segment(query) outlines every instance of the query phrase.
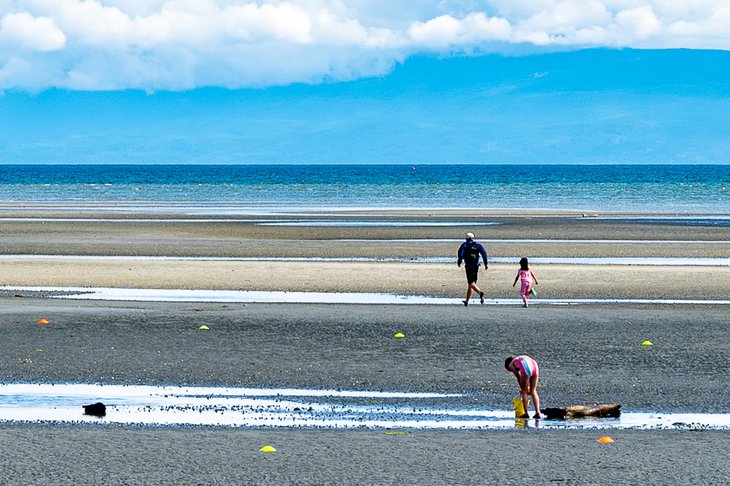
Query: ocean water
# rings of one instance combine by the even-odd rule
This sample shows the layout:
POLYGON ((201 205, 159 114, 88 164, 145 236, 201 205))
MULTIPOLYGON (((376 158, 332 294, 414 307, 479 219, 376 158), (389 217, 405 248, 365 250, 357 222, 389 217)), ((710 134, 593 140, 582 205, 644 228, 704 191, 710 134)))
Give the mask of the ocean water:
POLYGON ((175 205, 186 207, 235 207, 284 209, 383 208, 431 208, 548 209, 555 210, 639 212, 674 214, 730 215, 730 165, 548 165, 538 166, 488 165, 277 165, 224 166, 206 165, 1 165, 0 170, 0 203, 31 202, 67 204, 116 203, 145 206, 175 205))

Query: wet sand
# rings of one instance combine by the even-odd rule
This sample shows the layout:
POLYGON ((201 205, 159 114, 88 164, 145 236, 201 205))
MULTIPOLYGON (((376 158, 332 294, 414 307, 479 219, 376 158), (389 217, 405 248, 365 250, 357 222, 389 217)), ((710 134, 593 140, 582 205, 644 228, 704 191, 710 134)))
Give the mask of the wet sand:
POLYGON ((481 240, 488 240, 488 250, 495 255, 530 256, 730 256, 730 248, 722 242, 730 241, 730 225, 716 226, 720 221, 706 221, 698 216, 687 224, 675 219, 649 219, 642 215, 582 218, 579 214, 556 215, 536 212, 523 216, 473 212, 458 216, 450 212, 368 213, 298 216, 270 216, 200 217, 171 214, 113 215, 94 212, 61 213, 3 212, 0 207, 0 238, 3 254, 155 255, 162 256, 301 257, 344 257, 348 256, 411 257, 454 255, 464 232, 471 231, 481 240), (346 222, 363 220, 373 222, 381 221, 390 226, 348 226, 346 222), (270 226, 275 222, 291 222, 308 225, 270 226), (321 226, 339 222, 343 226, 321 226))
MULTIPOLYGON (((468 393, 487 408, 509 408, 517 388, 501 365, 508 353, 529 353, 540 359, 542 406, 617 401, 627 410, 652 411, 726 412, 730 398, 723 365, 730 351, 730 307, 721 305, 600 305, 557 307, 450 306, 133 303, 59 301, 5 292, 0 301, 4 364, 0 369, 0 382, 79 382, 294 387, 451 392, 468 393), (41 315, 49 320, 49 325, 36 324, 41 315), (406 339, 393 339, 394 332, 404 332, 406 339), (211 328, 203 334, 197 328, 203 323, 211 328), (642 348, 645 338, 655 345, 642 348)), ((0 478, 6 484, 515 484, 592 484, 607 482, 626 484, 722 484, 730 473, 726 456, 728 432, 699 430, 548 431, 532 428, 509 431, 413 431, 401 436, 374 430, 290 430, 203 428, 151 428, 26 424, 0 425, 0 478), (613 445, 595 442, 606 433, 617 439, 613 445), (279 449, 273 455, 257 452, 266 443, 279 449)), ((224 256, 382 254, 389 244, 340 243, 339 238, 454 238, 454 242, 423 245, 433 255, 456 253, 461 228, 278 228, 236 223, 141 224, 1 222, 0 235, 3 253, 224 256)), ((390 263, 176 262, 14 261, 0 260, 4 283, 31 285, 103 285, 144 287, 386 291, 460 296, 464 289, 463 271, 454 265, 390 263)), ((580 267, 551 265, 536 269, 544 294, 628 297, 655 296, 686 298, 728 299, 730 283, 726 269, 677 267, 580 267)), ((509 216, 512 227, 489 227, 490 238, 664 239, 688 243, 655 244, 673 256, 727 256, 727 245, 691 242, 730 240, 729 228, 602 222, 592 218, 568 219, 509 216)), ((511 283, 516 266, 492 265, 483 278, 485 289, 492 295, 516 296, 511 283)), ((641 242, 622 246, 621 256, 646 256, 646 245, 641 242)), ((563 243, 533 247, 554 256, 570 253, 563 243)), ((504 255, 520 255, 513 243, 503 243, 504 255)), ((609 253, 619 251, 609 245, 596 245, 609 253)), ((396 251, 407 255, 408 244, 396 251)))
MULTIPOLYGON (((223 290, 393 293, 407 295, 421 295, 463 298, 466 287, 464 270, 453 264, 425 264, 382 262, 194 261, 145 261, 101 260, 82 261, 59 258, 29 261, 25 259, 0 261, 5 286, 40 286, 187 289, 208 289, 223 290)), ((533 270, 540 281, 536 288, 540 297, 546 299, 631 299, 728 300, 728 288, 721 282, 730 282, 730 267, 692 267, 611 265, 599 266, 571 265, 534 265, 533 270)), ((518 298, 519 287, 511 287, 518 268, 516 264, 491 264, 488 271, 480 270, 479 284, 487 298, 518 298)))
MULTIPOLYGON (((73 302, 8 297, 0 300, 5 365, 0 370, 1 382, 79 382, 167 384, 459 392, 488 409, 508 409, 516 392, 515 380, 500 367, 507 353, 525 352, 539 356, 542 368, 540 391, 544 406, 613 401, 621 402, 625 410, 654 411, 727 412, 728 393, 725 370, 715 364, 730 352, 727 335, 730 313, 728 306, 593 306, 534 308, 432 306, 121 303, 73 302), (46 326, 35 323, 40 315, 50 320, 46 326), (654 347, 641 347, 643 339, 653 340, 654 347), (406 339, 393 339, 394 332, 404 332, 406 339), (197 330, 204 322, 211 330, 197 330)), ((527 480, 540 484, 566 481, 578 484, 595 484, 597 474, 603 481, 650 484, 695 483, 720 484, 730 471, 725 456, 728 432, 699 430, 667 431, 539 430, 531 420, 530 428, 511 431, 411 431, 404 435, 388 435, 385 430, 304 430, 44 425, 6 424, 0 427, 0 440, 6 452, 0 460, 0 475, 6 484, 371 484, 516 483, 527 480), (605 446, 595 441, 607 433, 617 441, 605 446), (258 452, 263 445, 273 445, 279 452, 270 455, 258 452)))
MULTIPOLYGON (((381 306, 63 302, 29 298, 0 299, 4 362, 0 375, 2 382, 79 382, 169 384, 459 392, 469 394, 475 405, 508 410, 517 390, 513 378, 501 369, 506 354, 524 352, 539 356, 542 369, 540 391, 544 406, 617 401, 627 410, 656 411, 727 412, 726 372, 716 361, 730 352, 727 335, 730 313, 727 306, 586 306, 528 309, 486 306, 381 306), (49 325, 37 325, 38 316, 46 316, 49 325), (394 332, 404 332, 406 339, 393 339, 394 332), (651 339, 655 346, 642 347, 642 340, 651 339), (197 330, 203 322, 210 331, 197 330)), ((730 472, 726 459, 728 431, 588 430, 552 431, 536 429, 532 420, 529 428, 510 431, 410 431, 405 435, 390 435, 381 430, 304 430, 44 425, 7 424, 0 427, 0 442, 6 452, 0 460, 0 476, 6 484, 395 484, 517 484, 521 482, 595 484, 597 475, 602 482, 655 484, 722 483, 730 472), (607 433, 617 441, 613 444, 598 444, 597 439, 607 433), (278 450, 273 455, 257 452, 266 444, 278 450)))
POLYGON ((727 409, 730 392, 722 385, 726 371, 715 363, 730 352, 727 327, 730 322, 729 306, 596 305, 522 308, 518 306, 438 306, 390 305, 153 303, 70 301, 27 298, 4 298, 0 300, 5 362, 0 371, 0 381, 123 383, 418 391, 473 393, 486 408, 510 409, 515 389, 514 378, 502 369, 504 358, 511 353, 527 353, 539 357, 542 369, 542 390, 545 406, 585 402, 621 402, 627 410, 656 411, 721 412, 727 409), (397 331, 406 334, 405 340, 392 338, 397 331), (655 344, 649 348, 640 345, 647 338, 655 344), (50 322, 46 325, 36 324, 41 316, 50 322), (203 323, 211 329, 205 332, 197 330, 203 323))
MULTIPOLYGON (((453 264, 421 264, 390 262, 290 262, 281 258, 412 258, 427 257, 454 258, 464 230, 474 230, 492 257, 514 258, 514 265, 492 264, 489 271, 480 273, 486 295, 496 298, 515 297, 517 291, 511 287, 519 257, 631 257, 730 258, 730 225, 716 226, 697 217, 693 224, 678 224, 676 219, 648 219, 644 216, 615 215, 583 218, 578 214, 527 212, 521 216, 472 211, 460 216, 451 211, 347 213, 300 216, 272 216, 200 217, 172 214, 108 214, 90 210, 71 214, 27 209, 10 212, 0 209, 1 265, 4 285, 307 291, 383 292, 458 297, 464 293, 464 273, 453 264), (231 258, 250 258, 258 261, 232 261, 76 260, 60 258, 68 255, 231 258), (355 219, 363 221, 401 222, 394 226, 375 227, 329 226, 268 226, 261 223, 296 221, 344 223, 355 219), (493 226, 437 226, 455 221, 498 223, 493 226), (28 255, 58 255, 58 259, 32 259, 28 255)), ((540 295, 546 298, 598 298, 727 299, 730 267, 710 267, 545 265, 534 267, 540 281, 540 295)))
POLYGON ((14 478, 8 484, 94 485, 99 484, 149 484, 252 485, 269 484, 338 485, 342 484, 393 485, 576 484, 580 485, 613 484, 659 485, 674 484, 722 485, 727 481, 727 431, 615 431, 613 444, 600 444, 595 441, 602 433, 594 431, 415 431, 406 435, 387 435, 381 431, 185 429, 162 430, 92 427, 0 426, 0 444, 4 451, 0 463, 3 476, 14 478), (278 452, 268 454, 258 452, 263 445, 273 445, 278 452))

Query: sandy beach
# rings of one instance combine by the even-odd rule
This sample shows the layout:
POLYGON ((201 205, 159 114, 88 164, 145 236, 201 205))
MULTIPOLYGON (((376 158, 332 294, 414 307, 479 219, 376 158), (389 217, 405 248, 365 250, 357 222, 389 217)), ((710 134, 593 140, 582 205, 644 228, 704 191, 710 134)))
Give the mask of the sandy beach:
MULTIPOLYGON (((666 412, 677 411, 726 413, 729 398, 723 364, 730 351, 728 305, 612 304, 569 306, 430 306, 382 305, 170 303, 59 301, 31 292, 4 291, 0 300, 4 363, 0 370, 1 382, 164 384, 424 391, 469 393, 487 408, 509 408, 517 386, 501 365, 507 353, 528 353, 540 359, 542 406, 619 401, 625 410, 666 412), (48 317, 49 325, 37 325, 39 316, 48 317), (394 332, 403 332, 407 339, 393 340, 394 332), (211 331, 201 335, 199 325, 207 324, 211 331), (648 338, 655 346, 640 346, 648 338)), ((726 459, 727 430, 610 430, 615 444, 596 443, 603 431, 523 429, 495 431, 414 430, 402 435, 387 435, 381 430, 326 430, 87 426, 6 423, 1 426, 0 476, 5 484, 595 484, 723 484, 730 472, 726 459), (275 445, 277 454, 259 453, 265 444, 275 445)), ((158 221, 98 221, 104 214, 80 214, 94 221, 48 221, 56 213, 15 212, 0 224, 2 285, 376 292, 462 297, 465 286, 463 271, 453 263, 277 261, 276 257, 454 257, 463 232, 471 227, 408 226, 362 227, 263 226, 252 222, 181 222, 162 214, 158 221), (214 257, 218 260, 113 260, 111 256, 165 256, 214 257), (69 260, 68 254, 99 258, 69 260)), ((675 222, 546 214, 468 214, 469 220, 501 223, 473 229, 493 256, 729 257, 730 227, 679 225, 675 222)), ((730 267, 617 265, 545 265, 534 268, 540 279, 540 297, 646 298, 723 300, 730 292, 730 267)), ((517 265, 495 264, 479 279, 490 297, 517 297, 512 282, 517 265)), ((421 220, 424 214, 368 214, 367 219, 421 220)), ((445 221, 454 214, 437 214, 445 221)))
MULTIPOLYGON (((409 212, 265 217, 203 218, 165 214, 145 214, 140 217, 113 218, 90 209, 71 217, 66 213, 33 210, 9 212, 0 210, 3 278, 4 285, 303 291, 385 292, 456 297, 463 295, 464 273, 454 266, 456 251, 465 230, 475 231, 492 257, 513 258, 514 264, 493 264, 481 278, 487 295, 498 299, 517 295, 511 285, 520 257, 621 257, 730 258, 730 226, 694 226, 642 215, 615 215, 583 218, 580 214, 527 213, 518 217, 495 212, 409 212), (408 263, 409 258, 448 257, 451 263, 408 263), (394 226, 346 226, 352 220, 390 223, 394 226), (192 258, 220 258, 212 261, 154 260, 174 256, 192 258), (286 258, 339 258, 345 261, 287 261, 286 258), (453 222, 455 217, 466 226, 437 226, 453 222), (62 258, 66 256, 101 257, 81 260, 62 258), (346 261, 348 258, 370 258, 370 262, 346 261), (345 226, 322 226, 323 220, 345 226), (311 226, 287 225, 293 221, 311 226), (400 258, 403 262, 377 260, 400 258), (151 259, 123 259, 131 256, 151 259)), ((730 267, 706 267, 599 265, 555 265, 536 267, 544 297, 601 298, 726 299, 730 267)))
POLYGON ((74 428, 39 426, 15 427, 1 426, 0 441, 6 452, 0 459, 6 484, 303 484, 321 485, 354 484, 410 485, 447 483, 470 485, 497 484, 631 484, 652 485, 675 484, 726 484, 728 469, 726 458, 727 432, 647 431, 619 431, 612 435, 617 442, 610 444, 597 444, 598 433, 589 431, 490 431, 417 431, 404 436, 389 436, 380 431, 350 431, 304 430, 299 431, 210 429, 162 430, 112 428, 74 428), (263 444, 276 444, 277 452, 269 455, 257 452, 263 444))

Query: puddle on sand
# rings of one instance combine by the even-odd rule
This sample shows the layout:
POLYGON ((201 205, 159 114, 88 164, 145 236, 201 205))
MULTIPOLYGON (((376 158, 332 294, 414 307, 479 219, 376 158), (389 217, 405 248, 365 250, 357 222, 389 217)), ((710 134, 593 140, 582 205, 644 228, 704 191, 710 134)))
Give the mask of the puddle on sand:
POLYGON ((730 429, 730 414, 625 413, 619 418, 570 420, 515 420, 513 410, 485 410, 474 407, 473 395, 453 394, 296 389, 223 388, 213 387, 171 387, 74 384, 0 384, 0 422, 40 422, 118 424, 153 426, 192 426, 199 425, 236 427, 313 428, 347 429, 356 428, 389 429, 511 429, 517 427, 535 427, 559 429, 593 428, 600 429, 632 428, 647 429, 678 429, 691 428, 730 429), (102 401, 107 407, 104 418, 84 415, 82 406, 102 401))
MULTIPOLYGON (((462 306, 461 298, 438 297, 421 295, 406 295, 386 293, 354 293, 263 291, 192 289, 137 289, 125 288, 0 286, 0 291, 8 291, 22 294, 22 292, 38 292, 48 294, 48 298, 75 300, 127 301, 148 302, 205 302, 240 303, 339 304, 422 305, 451 305, 462 306)), ((626 304, 655 305, 730 305, 730 300, 664 299, 553 299, 535 298, 532 305, 597 305, 626 304)), ((485 299, 485 305, 502 305, 517 306, 522 304, 521 299, 485 299)))

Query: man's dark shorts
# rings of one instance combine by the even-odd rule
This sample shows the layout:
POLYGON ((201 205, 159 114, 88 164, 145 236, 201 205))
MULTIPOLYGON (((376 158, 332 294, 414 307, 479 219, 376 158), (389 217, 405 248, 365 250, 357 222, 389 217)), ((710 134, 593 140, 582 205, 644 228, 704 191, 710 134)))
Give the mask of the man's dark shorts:
POLYGON ((478 282, 477 281, 478 277, 479 266, 474 266, 476 267, 469 268, 465 268, 466 273, 467 281, 469 284, 478 282))

